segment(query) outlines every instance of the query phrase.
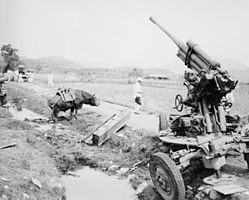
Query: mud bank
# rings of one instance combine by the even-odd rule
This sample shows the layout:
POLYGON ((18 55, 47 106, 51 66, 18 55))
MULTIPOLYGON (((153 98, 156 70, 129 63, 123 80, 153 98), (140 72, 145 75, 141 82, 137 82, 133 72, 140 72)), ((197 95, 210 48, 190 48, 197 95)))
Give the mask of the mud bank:
POLYGON ((14 144, 11 147, 0 150, 0 156, 1 160, 0 165, 0 199, 6 199, 46 199, 59 200, 65 198, 63 185, 61 183, 59 171, 56 169, 54 160, 52 159, 51 154, 53 151, 49 144, 40 137, 40 133, 33 129, 30 125, 20 121, 11 119, 11 115, 7 110, 0 108, 0 113, 6 113, 5 118, 1 117, 0 120, 0 127, 1 131, 0 138, 0 144, 1 146, 9 144, 14 144))

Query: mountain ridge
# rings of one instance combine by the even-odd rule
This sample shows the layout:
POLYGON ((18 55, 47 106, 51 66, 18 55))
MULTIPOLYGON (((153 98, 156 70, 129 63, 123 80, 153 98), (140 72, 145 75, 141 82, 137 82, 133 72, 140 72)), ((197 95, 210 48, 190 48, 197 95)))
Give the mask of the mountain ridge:
MULTIPOLYGON (((36 65, 45 65, 53 67, 72 68, 104 68, 109 69, 108 67, 103 67, 97 66, 93 64, 89 64, 82 62, 73 61, 58 55, 53 56, 36 58, 28 58, 21 55, 21 60, 29 66, 36 65)), ((186 67, 182 61, 178 59, 176 59, 162 66, 150 67, 146 68, 135 66, 121 66, 111 67, 110 69, 116 70, 125 71, 131 71, 135 68, 143 70, 147 74, 162 74, 167 75, 170 77, 177 77, 182 76, 186 68, 186 67)), ((221 58, 217 57, 216 60, 221 63, 222 68, 228 71, 230 75, 242 82, 249 82, 249 77, 248 75, 249 71, 249 67, 245 64, 230 58, 221 58)))

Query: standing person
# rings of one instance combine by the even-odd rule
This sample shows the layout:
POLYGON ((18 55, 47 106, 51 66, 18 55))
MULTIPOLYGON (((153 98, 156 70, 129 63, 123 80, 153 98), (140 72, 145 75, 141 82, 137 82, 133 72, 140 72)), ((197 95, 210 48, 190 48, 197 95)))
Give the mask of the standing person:
POLYGON ((141 85, 142 79, 143 78, 139 77, 138 76, 137 81, 134 85, 134 90, 135 106, 135 112, 133 113, 138 114, 139 114, 140 109, 142 104, 142 90, 141 85))
POLYGON ((19 73, 18 78, 18 82, 24 82, 23 79, 23 74, 21 73, 19 73))
POLYGON ((28 78, 28 82, 32 83, 34 78, 33 75, 34 77, 34 72, 33 71, 29 71, 28 78))
POLYGON ((48 78, 48 86, 52 88, 53 88, 54 84, 53 83, 53 77, 54 79, 52 71, 49 71, 48 78))

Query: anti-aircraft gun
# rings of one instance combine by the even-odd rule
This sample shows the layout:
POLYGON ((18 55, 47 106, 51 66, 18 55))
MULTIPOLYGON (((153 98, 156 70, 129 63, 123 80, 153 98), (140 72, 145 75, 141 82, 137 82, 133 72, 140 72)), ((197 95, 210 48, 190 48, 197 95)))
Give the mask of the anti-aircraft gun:
POLYGON ((183 106, 191 107, 190 113, 180 115, 176 114, 165 115, 160 113, 159 121, 160 139, 164 145, 160 149, 164 151, 151 155, 149 164, 149 168, 152 180, 158 192, 164 199, 171 200, 183 200, 185 195, 185 188, 182 176, 192 165, 201 162, 205 168, 214 169, 218 178, 221 178, 220 168, 226 164, 225 156, 229 150, 235 149, 244 153, 244 157, 249 167, 249 154, 246 148, 242 149, 240 143, 245 143, 244 147, 249 147, 249 137, 242 130, 240 126, 240 118, 237 116, 230 116, 225 111, 224 99, 228 93, 234 90, 238 82, 231 77, 227 71, 223 70, 218 62, 212 59, 196 44, 190 40, 185 44, 179 40, 169 32, 154 19, 150 17, 150 21, 160 28, 165 34, 171 38, 178 48, 177 56, 182 60, 187 67, 195 72, 194 84, 190 83, 191 87, 188 92, 188 97, 184 102, 180 95, 176 95, 175 103, 178 111, 182 111, 183 106))

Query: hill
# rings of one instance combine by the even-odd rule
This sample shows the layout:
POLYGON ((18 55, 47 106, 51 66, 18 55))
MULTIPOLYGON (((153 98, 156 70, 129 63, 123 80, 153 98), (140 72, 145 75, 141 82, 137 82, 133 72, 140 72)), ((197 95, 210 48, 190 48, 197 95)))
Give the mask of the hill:
MULTIPOLYGON (((88 64, 83 62, 78 62, 72 61, 61 56, 51 56, 49 57, 44 57, 32 59, 25 57, 21 57, 21 60, 29 67, 35 68, 36 66, 48 67, 51 69, 56 69, 60 68, 65 69, 87 69, 89 70, 93 69, 95 72, 98 68, 100 71, 104 71, 100 69, 108 69, 108 67, 99 67, 92 64, 88 64)), ((163 66, 152 68, 147 68, 132 66, 123 66, 110 69, 117 72, 126 73, 131 73, 135 68, 141 70, 145 75, 152 74, 162 74, 167 76, 171 79, 179 79, 180 76, 182 76, 186 67, 180 59, 176 59, 163 66)), ((230 74, 241 82, 249 82, 249 75, 248 77, 249 70, 248 66, 238 61, 228 58, 218 58, 217 56, 216 60, 221 63, 222 68, 228 70, 230 74)))
POLYGON ((22 55, 21 59, 26 65, 32 67, 40 65, 41 66, 62 67, 60 68, 75 68, 84 67, 82 64, 82 66, 73 61, 72 61, 60 56, 56 56, 44 57, 33 59, 35 58, 31 58, 23 57, 22 55))

